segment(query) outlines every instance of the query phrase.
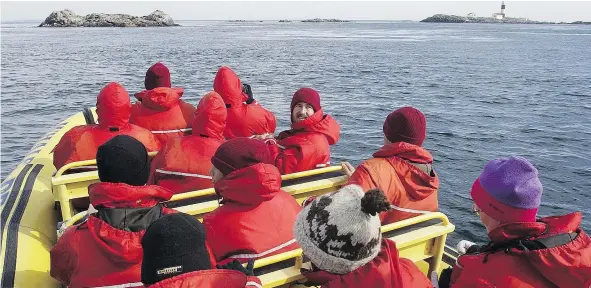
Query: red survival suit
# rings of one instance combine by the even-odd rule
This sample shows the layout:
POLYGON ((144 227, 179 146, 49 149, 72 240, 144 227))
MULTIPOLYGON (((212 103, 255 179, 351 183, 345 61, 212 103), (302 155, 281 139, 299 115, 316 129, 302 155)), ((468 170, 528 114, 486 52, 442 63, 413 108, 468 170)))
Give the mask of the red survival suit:
MULTIPOLYGON (((374 158, 367 160, 360 165, 349 179, 347 184, 355 184, 361 186, 364 191, 376 188, 381 189, 392 204, 401 208, 424 211, 438 211, 437 191, 439 186, 439 180, 432 166, 433 159, 430 153, 422 147, 404 142, 397 142, 383 146, 380 150, 373 154, 374 158)), ((419 214, 392 210, 379 214, 383 225, 420 215, 419 214)))
POLYGON ((582 214, 577 212, 568 215, 542 218, 535 222, 503 224, 490 232, 489 237, 494 244, 490 244, 482 248, 475 254, 466 254, 459 257, 453 269, 451 280, 451 287, 491 287, 548 288, 578 288, 591 286, 591 239, 579 226, 582 219, 582 214))
POLYGON ((211 158, 224 140, 223 133, 225 126, 227 112, 223 101, 217 93, 211 92, 204 96, 198 104, 193 122, 193 135, 183 137, 167 143, 152 162, 149 183, 156 184, 169 189, 175 193, 179 193, 214 187, 209 173, 212 166, 211 158))
POLYGON ((156 186, 133 186, 121 183, 95 183, 89 187, 90 202, 99 210, 87 218, 89 219, 81 224, 69 227, 50 251, 51 265, 50 275, 69 287, 93 287, 129 284, 133 287, 141 286, 141 273, 142 253, 141 239, 149 225, 165 214, 175 213, 177 211, 161 206, 160 202, 169 200, 173 194, 166 189, 156 186))
POLYGON ((190 126, 193 120, 194 107, 180 99, 184 93, 184 89, 180 88, 175 88, 159 87, 152 90, 148 90, 143 93, 136 94, 136 97, 141 97, 141 102, 136 102, 131 108, 130 123, 146 128, 152 132, 162 144, 167 143, 169 140, 179 138, 184 135, 190 134, 191 128, 190 126))
POLYGON ((338 142, 340 135, 340 127, 334 118, 329 115, 324 115, 322 108, 311 116, 301 121, 291 124, 292 129, 280 133, 276 140, 267 140, 276 165, 282 174, 287 174, 319 168, 330 166, 330 146, 338 142))
POLYGON ((239 288, 243 287, 248 288, 258 288, 262 287, 259 279, 255 276, 248 276, 238 271, 222 269, 215 269, 213 270, 204 270, 187 273, 163 280, 147 287, 154 288, 182 288, 205 287, 218 287, 239 288))
POLYGON ((434 287, 431 283, 412 261, 403 258, 399 258, 399 254, 396 245, 393 241, 383 238, 381 252, 370 262, 349 273, 342 275, 334 274, 324 271, 303 271, 302 274, 308 279, 311 284, 321 285, 322 288, 355 287, 380 287, 387 288, 410 287, 415 288, 434 287))
POLYGON ((281 177, 277 168, 269 164, 260 163, 230 173, 214 185, 216 191, 223 199, 224 205, 204 216, 203 223, 206 228, 206 237, 216 261, 237 259, 244 262, 249 259, 266 257, 299 248, 293 236, 293 227, 297 215, 301 208, 294 198, 289 194, 281 190, 281 177))
POLYGON ((98 147, 106 142, 115 136, 122 134, 131 136, 143 143, 148 151, 158 151, 160 147, 160 143, 149 130, 129 123, 131 105, 129 96, 124 87, 117 83, 111 82, 102 89, 97 98, 97 105, 98 124, 92 125, 83 125, 74 127, 63 135, 60 141, 55 148, 53 159, 54 166, 58 169, 67 164, 73 162, 85 160, 95 159, 98 147))
POLYGON ((221 67, 218 71, 214 80, 213 88, 223 99, 228 109, 227 123, 224 133, 225 139, 230 139, 238 137, 250 137, 254 135, 261 135, 269 133, 274 134, 276 127, 276 120, 274 114, 259 105, 256 101, 250 104, 244 102, 249 98, 242 91, 242 86, 239 78, 229 67, 221 67))

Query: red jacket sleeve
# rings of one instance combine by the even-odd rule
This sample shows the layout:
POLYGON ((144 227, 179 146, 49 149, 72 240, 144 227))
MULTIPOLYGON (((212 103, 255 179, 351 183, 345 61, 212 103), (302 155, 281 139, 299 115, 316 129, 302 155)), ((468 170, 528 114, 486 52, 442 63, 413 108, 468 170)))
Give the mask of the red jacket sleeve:
POLYGON ((347 185, 353 184, 358 185, 364 190, 362 191, 367 191, 378 187, 377 183, 374 180, 370 172, 370 168, 362 163, 355 171, 348 180, 347 185))
POLYGON ((262 284, 259 278, 255 276, 247 276, 247 282, 245 286, 245 288, 258 288, 262 287, 262 284))
POLYGON ((265 142, 269 145, 269 148, 271 154, 275 160, 275 165, 280 171, 282 175, 298 172, 298 165, 301 160, 304 159, 304 154, 300 146, 282 147, 277 144, 276 140, 272 139, 265 142))
POLYGON ((273 113, 267 110, 267 117, 268 129, 269 129, 268 133, 274 133, 276 129, 276 118, 273 113))
POLYGON ((76 268, 78 260, 76 251, 74 250, 78 247, 76 231, 77 226, 70 226, 64 233, 50 251, 50 275, 66 286, 70 285, 71 277, 76 268))
POLYGON ((65 165, 69 163, 79 161, 75 149, 76 146, 75 143, 78 139, 78 132, 76 131, 78 127, 74 127, 63 135, 59 142, 54 149, 53 163, 56 169, 59 169, 65 165))

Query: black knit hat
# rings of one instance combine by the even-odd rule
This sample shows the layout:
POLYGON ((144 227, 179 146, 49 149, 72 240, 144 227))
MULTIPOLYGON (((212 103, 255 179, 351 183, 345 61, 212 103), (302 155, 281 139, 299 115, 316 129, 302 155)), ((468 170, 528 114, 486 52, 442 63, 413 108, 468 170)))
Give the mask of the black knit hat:
POLYGON ((147 151, 144 145, 133 137, 125 135, 119 135, 114 137, 99 147, 96 155, 99 178, 101 182, 122 183, 137 186, 141 186, 146 184, 149 176, 150 168, 150 163, 147 151))
POLYGON ((162 217, 150 225, 142 238, 143 258, 141 272, 141 280, 146 285, 151 285, 158 282, 178 275, 195 271, 211 269, 210 257, 206 245, 206 239, 205 228, 202 223, 192 216, 182 213, 174 213, 162 217))

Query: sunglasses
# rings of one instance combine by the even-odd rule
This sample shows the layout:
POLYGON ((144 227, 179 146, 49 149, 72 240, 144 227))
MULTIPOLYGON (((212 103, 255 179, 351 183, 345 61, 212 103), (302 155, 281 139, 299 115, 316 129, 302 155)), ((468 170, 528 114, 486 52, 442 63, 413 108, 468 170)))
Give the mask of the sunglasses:
POLYGON ((481 212, 483 211, 474 204, 472 206, 472 212, 478 216, 480 216, 480 212, 481 212))

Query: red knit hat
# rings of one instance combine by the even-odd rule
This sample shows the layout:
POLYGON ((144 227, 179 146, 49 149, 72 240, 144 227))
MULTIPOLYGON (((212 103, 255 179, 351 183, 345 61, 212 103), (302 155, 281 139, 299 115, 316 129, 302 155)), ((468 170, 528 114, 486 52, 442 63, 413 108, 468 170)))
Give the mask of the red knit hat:
POLYGON ((302 88, 298 90, 297 90, 293 96, 290 107, 290 111, 293 111, 294 107, 300 102, 304 102, 310 104, 313 108, 315 112, 319 111, 321 109, 319 93, 315 90, 311 88, 302 88))
POLYGON ((387 139, 392 143, 399 142, 405 142, 419 146, 423 146, 422 145, 426 136, 426 119, 422 112, 412 107, 403 107, 389 114, 384 123, 383 127, 383 131, 387 139))
POLYGON ((266 144, 262 141, 243 137, 239 137, 227 141, 220 145, 211 160, 213 166, 219 170, 225 176, 234 171, 242 169, 259 163, 274 164, 272 157, 266 144))
POLYGON ((149 68, 145 76, 145 82, 144 82, 146 90, 151 90, 158 87, 166 87, 171 88, 171 82, 169 69, 162 63, 158 62, 149 68))

